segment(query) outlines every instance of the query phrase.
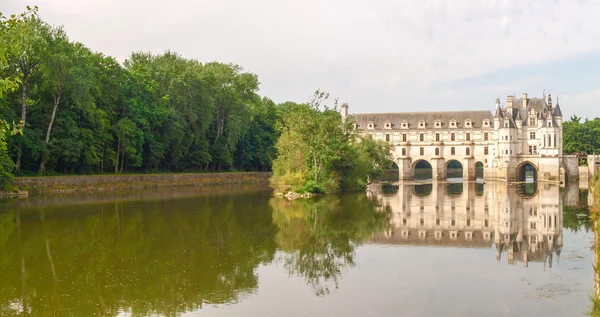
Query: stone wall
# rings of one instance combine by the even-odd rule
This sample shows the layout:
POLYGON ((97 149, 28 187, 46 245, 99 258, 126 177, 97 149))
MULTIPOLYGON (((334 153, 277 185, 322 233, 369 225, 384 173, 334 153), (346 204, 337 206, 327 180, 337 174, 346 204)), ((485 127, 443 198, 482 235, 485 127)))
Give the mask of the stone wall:
POLYGON ((269 172, 250 172, 248 173, 202 173, 160 174, 132 175, 105 175, 81 176, 37 177, 20 177, 14 179, 13 185, 21 190, 26 190, 30 192, 45 192, 43 193, 55 192, 101 191, 142 188, 176 187, 183 186, 209 186, 227 184, 267 184, 271 173, 269 172))

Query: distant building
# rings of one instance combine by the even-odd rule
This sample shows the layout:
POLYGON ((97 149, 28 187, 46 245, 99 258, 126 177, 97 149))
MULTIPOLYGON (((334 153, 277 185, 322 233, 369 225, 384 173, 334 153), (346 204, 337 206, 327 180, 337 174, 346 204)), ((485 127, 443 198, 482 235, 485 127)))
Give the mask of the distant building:
POLYGON ((416 165, 430 165, 432 170, 432 178, 438 180, 446 179, 448 165, 455 160, 463 167, 463 178, 469 180, 476 179, 476 170, 480 169, 485 179, 524 180, 528 168, 538 180, 559 182, 567 177, 576 179, 578 175, 577 158, 563 156, 563 139, 562 134, 563 116, 558 102, 554 105, 550 94, 541 98, 529 98, 525 92, 520 99, 508 95, 505 106, 497 98, 495 114, 487 110, 477 111, 415 112, 349 114, 348 104, 342 104, 341 114, 345 120, 353 118, 354 126, 360 133, 371 135, 376 139, 392 143, 394 161, 398 165, 400 179, 413 179, 416 165))

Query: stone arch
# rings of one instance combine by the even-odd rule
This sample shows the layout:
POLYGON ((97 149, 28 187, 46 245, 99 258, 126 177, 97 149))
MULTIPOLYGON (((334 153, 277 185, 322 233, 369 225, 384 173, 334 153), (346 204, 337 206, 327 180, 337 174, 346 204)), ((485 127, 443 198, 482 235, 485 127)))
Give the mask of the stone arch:
POLYGON ((516 177, 517 181, 520 181, 525 182, 530 181, 537 182, 539 173, 539 168, 533 163, 529 161, 524 161, 519 164, 516 168, 516 177))
POLYGON ((480 161, 478 161, 475 163, 476 179, 484 179, 485 174, 484 171, 484 164, 480 161))
POLYGON ((464 167, 462 163, 460 161, 456 160, 449 160, 445 163, 446 179, 451 179, 453 178, 458 179, 458 178, 462 179, 464 174, 464 167))
POLYGON ((411 170, 413 171, 414 179, 417 180, 432 179, 433 166, 432 166, 430 162, 424 159, 419 159, 414 162, 411 166, 411 170))

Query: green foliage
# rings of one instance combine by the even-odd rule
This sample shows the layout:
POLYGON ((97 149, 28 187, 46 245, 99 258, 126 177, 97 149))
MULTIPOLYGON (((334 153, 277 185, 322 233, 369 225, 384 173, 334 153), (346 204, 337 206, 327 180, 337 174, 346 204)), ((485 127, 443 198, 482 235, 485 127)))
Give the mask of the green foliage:
POLYGON ((369 180, 383 173, 382 168, 391 155, 389 145, 355 134, 350 120, 344 122, 335 105, 331 107, 324 105, 328 98, 327 94, 317 91, 310 102, 305 104, 287 103, 280 105, 280 120, 277 125, 281 134, 276 144, 278 155, 277 159, 273 162, 273 175, 270 182, 278 191, 304 191, 317 185, 326 192, 348 191, 363 188, 369 180))
POLYGON ((322 185, 317 183, 312 180, 308 180, 304 185, 301 191, 303 193, 321 194, 325 194, 325 189, 322 185))
POLYGON ((94 53, 82 44, 70 40, 62 28, 49 25, 36 17, 37 7, 25 14, 8 19, 0 18, 0 77, 3 81, 0 90, 0 148, 6 148, 11 160, 18 163, 16 169, 19 175, 69 173, 143 172, 228 171, 238 170, 255 171, 269 171, 276 154, 275 143, 279 133, 275 127, 278 118, 277 107, 272 101, 257 94, 259 87, 258 77, 237 65, 214 62, 205 64, 170 51, 160 54, 135 52, 121 65, 114 58, 94 53), (23 121, 24 135, 8 139, 9 132, 21 130, 18 125, 10 125, 8 130, 4 122, 18 122, 23 121))
POLYGON ((582 124, 580 118, 573 116, 570 121, 564 122, 563 127, 563 151, 568 154, 580 153, 589 154, 600 153, 600 118, 596 118, 593 120, 585 120, 582 124))

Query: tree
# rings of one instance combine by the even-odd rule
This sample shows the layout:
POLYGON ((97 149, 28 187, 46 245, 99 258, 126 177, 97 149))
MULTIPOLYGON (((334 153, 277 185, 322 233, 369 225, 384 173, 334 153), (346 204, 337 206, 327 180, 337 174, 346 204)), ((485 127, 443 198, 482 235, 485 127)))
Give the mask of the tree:
MULTIPOLYGON (((27 110, 29 91, 31 85, 30 80, 46 57, 47 41, 50 27, 35 15, 27 15, 20 19, 8 30, 8 37, 17 38, 15 45, 9 46, 8 53, 8 62, 10 66, 18 71, 18 80, 21 86, 21 123, 24 129, 27 127, 27 110)), ((20 171, 23 142, 21 141, 18 145, 17 157, 15 165, 17 171, 20 171)))
POLYGON ((46 161, 49 142, 58 107, 62 103, 70 99, 74 106, 80 107, 87 103, 92 103, 90 91, 92 84, 91 77, 91 67, 88 65, 92 55, 90 51, 81 44, 69 42, 67 35, 62 28, 56 28, 51 30, 51 38, 49 41, 49 56, 43 65, 43 82, 45 90, 49 92, 52 96, 52 110, 46 132, 44 146, 41 158, 39 173, 45 173, 46 169, 46 161))
POLYGON ((280 124, 281 134, 277 142, 278 157, 273 164, 273 176, 270 181, 276 189, 282 191, 289 191, 329 192, 353 190, 363 187, 367 182, 389 157, 389 146, 380 145, 375 141, 363 139, 355 134, 350 120, 344 122, 335 105, 331 108, 324 105, 329 95, 317 90, 311 100, 305 104, 286 103, 282 111, 280 124))

